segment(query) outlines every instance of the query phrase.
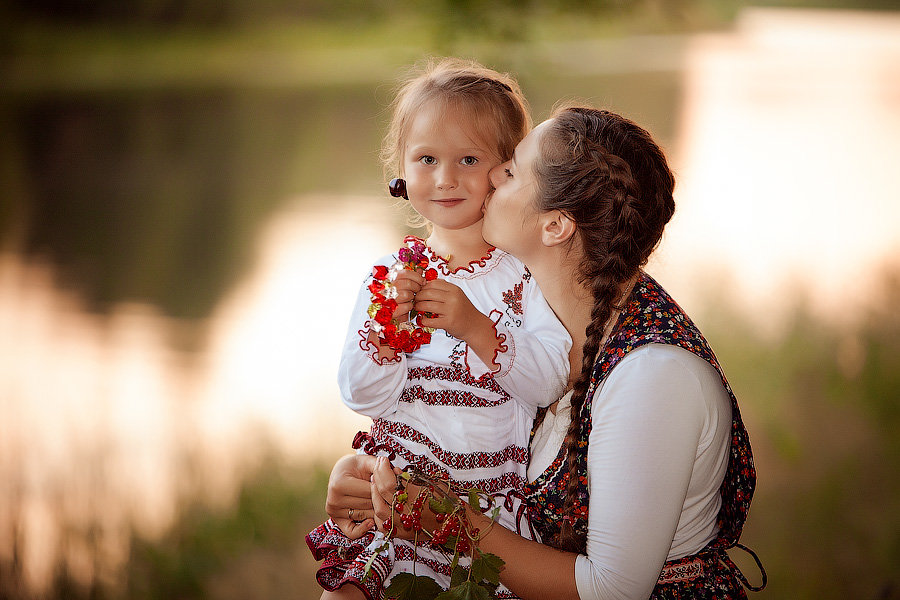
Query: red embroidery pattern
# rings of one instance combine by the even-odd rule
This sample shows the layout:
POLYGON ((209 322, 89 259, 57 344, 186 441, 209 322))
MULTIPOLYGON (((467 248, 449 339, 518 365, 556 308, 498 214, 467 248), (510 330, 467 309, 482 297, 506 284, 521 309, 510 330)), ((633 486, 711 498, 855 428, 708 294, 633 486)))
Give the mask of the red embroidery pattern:
MULTIPOLYGON (((415 561, 424 565, 436 573, 449 577, 451 576, 450 565, 443 561, 434 560, 421 555, 417 557, 411 542, 406 543, 396 543, 394 549, 394 555, 395 561, 415 561)), ((431 547, 430 542, 420 542, 419 546, 431 547)))
POLYGON ((682 581, 686 581, 703 575, 703 561, 699 559, 694 559, 689 562, 682 564, 667 565, 663 569, 657 583, 662 584, 672 583, 682 581))
POLYGON ((508 394, 493 379, 487 378, 481 379, 475 378, 466 370, 458 368, 437 366, 429 365, 429 366, 409 368, 407 376, 409 381, 420 380, 441 380, 475 387, 487 390, 509 399, 508 394))
POLYGON ((525 465, 528 459, 528 450, 520 446, 510 445, 497 452, 456 453, 443 450, 427 436, 407 424, 383 419, 376 419, 372 426, 372 436, 381 443, 388 444, 388 435, 414 442, 428 447, 437 459, 450 468, 465 470, 480 468, 497 468, 510 461, 525 465))
POLYGON ((349 585, 360 589, 368 600, 375 600, 383 597, 383 583, 391 570, 391 565, 385 556, 378 556, 371 564, 371 569, 367 576, 364 569, 372 552, 367 548, 374 538, 374 530, 366 533, 359 540, 348 540, 333 521, 330 519, 306 535, 306 542, 315 559, 324 561, 315 574, 317 581, 325 590, 334 591, 345 585, 349 585))
POLYGON ((505 403, 509 400, 508 396, 503 397, 493 400, 479 396, 467 391, 452 389, 445 389, 434 391, 429 391, 419 386, 406 386, 400 398, 401 402, 413 403, 419 400, 427 405, 448 406, 479 407, 495 407, 505 403))
POLYGON ((513 289, 502 293, 503 301, 510 307, 514 314, 523 315, 522 298, 523 287, 522 283, 517 283, 513 289))

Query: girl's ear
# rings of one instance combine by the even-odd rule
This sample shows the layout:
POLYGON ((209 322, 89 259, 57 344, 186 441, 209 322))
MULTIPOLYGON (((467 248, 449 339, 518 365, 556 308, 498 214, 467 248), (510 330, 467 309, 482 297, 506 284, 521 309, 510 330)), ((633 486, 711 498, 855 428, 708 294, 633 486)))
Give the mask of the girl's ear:
POLYGON ((576 229, 575 221, 560 211, 550 211, 542 215, 541 232, 541 240, 544 245, 548 247, 552 247, 566 242, 574 236, 576 229))

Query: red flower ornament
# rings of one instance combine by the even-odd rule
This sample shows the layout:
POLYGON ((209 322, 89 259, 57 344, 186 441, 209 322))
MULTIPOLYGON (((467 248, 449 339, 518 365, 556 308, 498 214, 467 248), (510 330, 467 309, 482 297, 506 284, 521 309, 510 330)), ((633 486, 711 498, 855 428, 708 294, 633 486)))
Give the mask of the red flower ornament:
MULTIPOLYGON (((421 314, 415 314, 407 321, 393 320, 393 314, 397 307, 396 297, 397 291, 393 283, 397 273, 403 270, 414 270, 425 269, 424 274, 426 281, 431 281, 437 278, 437 271, 431 267, 427 269, 428 259, 425 255, 425 245, 418 239, 408 238, 405 246, 398 251, 399 260, 390 267, 378 265, 373 268, 373 282, 367 287, 372 294, 368 314, 373 321, 370 325, 371 329, 377 333, 381 344, 406 353, 414 352, 424 345, 430 343, 433 328, 421 326, 421 314)), ((428 313, 422 313, 426 316, 433 316, 428 313)))

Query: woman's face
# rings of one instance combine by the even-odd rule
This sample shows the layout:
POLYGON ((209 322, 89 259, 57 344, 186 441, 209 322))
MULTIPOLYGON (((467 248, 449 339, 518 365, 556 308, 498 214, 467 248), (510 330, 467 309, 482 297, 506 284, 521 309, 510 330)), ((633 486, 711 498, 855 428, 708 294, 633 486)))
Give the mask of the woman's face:
POLYGON ((491 182, 495 189, 492 195, 485 201, 484 210, 483 236, 487 242, 512 254, 527 264, 527 259, 535 247, 540 245, 539 212, 535 205, 537 187, 534 172, 535 161, 539 158, 540 141, 546 130, 549 121, 545 121, 529 133, 517 146, 511 160, 492 169, 490 173, 491 182))

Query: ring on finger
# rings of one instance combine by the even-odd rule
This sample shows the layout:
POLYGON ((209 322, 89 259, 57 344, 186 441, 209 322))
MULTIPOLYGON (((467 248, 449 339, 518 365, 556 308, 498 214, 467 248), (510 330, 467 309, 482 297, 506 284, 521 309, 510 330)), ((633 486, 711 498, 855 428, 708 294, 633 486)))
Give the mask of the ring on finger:
POLYGON ((349 508, 348 511, 348 518, 351 522, 352 521, 354 520, 353 516, 354 510, 353 508, 349 508))

